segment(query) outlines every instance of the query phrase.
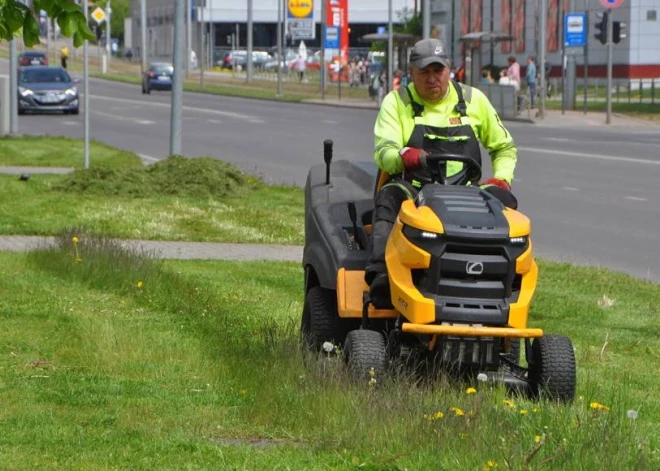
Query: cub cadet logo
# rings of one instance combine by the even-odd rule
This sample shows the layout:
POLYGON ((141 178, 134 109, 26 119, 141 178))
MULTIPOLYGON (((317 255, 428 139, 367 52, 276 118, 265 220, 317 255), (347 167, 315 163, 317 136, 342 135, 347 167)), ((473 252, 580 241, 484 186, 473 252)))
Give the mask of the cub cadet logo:
POLYGON ((466 273, 470 275, 480 275, 484 272, 484 267, 482 262, 467 262, 466 267, 466 273))
POLYGON ((313 7, 313 0, 288 0, 288 9, 291 15, 295 18, 307 18, 311 15, 313 7))
POLYGON ((407 302, 400 297, 399 297, 397 301, 401 306, 403 310, 407 310, 408 304, 407 302))

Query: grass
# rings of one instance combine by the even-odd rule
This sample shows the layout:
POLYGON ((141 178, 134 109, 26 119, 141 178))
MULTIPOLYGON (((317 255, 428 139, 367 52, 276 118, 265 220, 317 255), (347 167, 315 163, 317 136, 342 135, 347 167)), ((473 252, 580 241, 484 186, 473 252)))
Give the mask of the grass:
POLYGON ((578 398, 571 406, 507 397, 501 389, 478 385, 476 394, 466 394, 466 386, 439 378, 431 383, 413 381, 408 375, 395 376, 376 388, 348 381, 338 359, 304 359, 297 346, 297 328, 302 308, 302 268, 297 264, 264 262, 258 263, 162 261, 118 247, 109 240, 68 232, 61 236, 59 246, 26 254, 0 254, 0 397, 5 405, 0 413, 0 465, 3 469, 54 468, 113 469, 290 469, 299 470, 390 469, 657 469, 660 464, 660 407, 653 392, 660 384, 660 377, 652 365, 660 358, 657 312, 660 307, 660 286, 604 271, 542 262, 540 283, 532 315, 533 325, 572 337, 578 360, 578 398), (604 295, 613 301, 607 304, 598 305, 604 295), (630 410, 636 411, 637 419, 627 418, 630 410))

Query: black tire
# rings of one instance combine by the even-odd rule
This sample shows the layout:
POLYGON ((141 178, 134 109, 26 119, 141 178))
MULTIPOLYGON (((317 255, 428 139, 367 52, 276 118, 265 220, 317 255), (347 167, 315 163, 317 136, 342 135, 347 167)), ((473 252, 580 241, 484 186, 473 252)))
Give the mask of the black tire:
POLYGON ((344 347, 344 355, 347 366, 350 373, 353 378, 358 381, 364 380, 368 381, 373 378, 377 381, 384 376, 387 368, 387 357, 385 339, 381 333, 370 330, 354 330, 348 333, 344 347))
POLYGON ((25 115, 25 110, 24 110, 20 108, 17 111, 19 116, 20 115, 25 115))
POLYGON ((533 397, 541 396, 554 401, 569 402, 574 399, 576 391, 576 364, 573 346, 569 338, 561 335, 547 335, 536 339, 532 344, 531 353, 532 359, 528 358, 529 370, 529 378, 533 397))
POLYGON ((342 343, 344 339, 339 328, 339 319, 337 309, 336 291, 327 289, 318 286, 310 288, 306 295, 304 305, 301 326, 301 334, 303 342, 310 349, 317 352, 321 351, 324 342, 330 342, 334 345, 342 343))
POLYGON ((75 109, 70 110, 70 114, 75 115, 79 115, 79 108, 75 108, 75 109))

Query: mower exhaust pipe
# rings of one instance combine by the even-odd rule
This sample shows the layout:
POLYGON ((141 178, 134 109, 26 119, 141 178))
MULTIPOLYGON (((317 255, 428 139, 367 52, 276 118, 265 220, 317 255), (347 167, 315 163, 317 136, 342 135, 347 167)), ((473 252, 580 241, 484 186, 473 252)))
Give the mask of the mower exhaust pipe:
POLYGON ((333 141, 330 139, 328 139, 323 142, 324 159, 326 166, 326 185, 330 185, 330 166, 332 159, 333 155, 333 141))

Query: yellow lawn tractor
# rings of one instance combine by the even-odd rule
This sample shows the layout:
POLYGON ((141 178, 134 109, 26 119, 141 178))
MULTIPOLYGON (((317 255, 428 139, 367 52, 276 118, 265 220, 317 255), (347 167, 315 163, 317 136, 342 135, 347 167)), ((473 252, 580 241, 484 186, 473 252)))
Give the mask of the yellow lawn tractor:
POLYGON ((387 244, 386 263, 390 286, 390 303, 374 306, 363 276, 370 240, 374 195, 388 178, 370 162, 332 161, 332 141, 324 141, 324 163, 310 168, 305 190, 306 219, 303 264, 305 272, 305 299, 300 333, 306 346, 319 353, 338 345, 351 373, 357 378, 386 374, 390 365, 402 356, 421 358, 445 370, 503 382, 508 388, 561 401, 572 401, 576 387, 576 371, 574 351, 570 339, 561 335, 546 335, 541 329, 528 327, 529 310, 537 282, 538 268, 532 255, 531 224, 527 216, 501 203, 514 197, 503 198, 474 184, 481 178, 481 165, 466 156, 444 154, 428 156, 425 163, 433 181, 424 186, 415 199, 403 202, 387 244), (463 162, 463 170, 447 178, 446 168, 449 161, 463 162), (521 339, 523 343, 525 362, 521 362, 521 339))

